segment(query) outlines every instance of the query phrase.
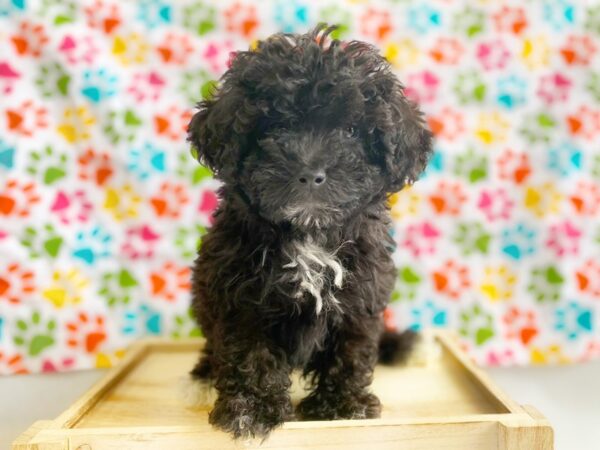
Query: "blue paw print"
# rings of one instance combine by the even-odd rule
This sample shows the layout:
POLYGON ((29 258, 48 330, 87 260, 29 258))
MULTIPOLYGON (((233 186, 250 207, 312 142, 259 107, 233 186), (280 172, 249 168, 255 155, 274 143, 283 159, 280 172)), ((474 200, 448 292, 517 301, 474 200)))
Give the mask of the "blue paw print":
POLYGON ((103 230, 100 227, 96 226, 86 232, 81 231, 76 234, 76 243, 75 248, 72 253, 73 257, 78 258, 90 265, 92 265, 100 258, 104 258, 111 255, 110 247, 112 242, 112 236, 107 232, 103 230))
POLYGON ((14 165, 15 148, 11 146, 3 140, 0 140, 0 167, 3 167, 7 169, 12 169, 14 165))
POLYGON ((424 179, 435 173, 443 172, 445 164, 445 160, 444 153, 438 149, 435 149, 434 153, 431 156, 426 168, 421 175, 419 179, 424 179))
POLYGON ((275 22, 283 32, 292 32, 307 27, 309 20, 309 9, 307 5, 295 0, 279 0, 275 5, 275 13, 274 18, 275 22))
POLYGON ((126 335, 132 335, 136 336, 149 334, 152 335, 160 335, 162 328, 162 318, 159 312, 153 309, 146 304, 138 305, 137 309, 125 311, 123 318, 124 322, 122 332, 126 335))
POLYGON ((527 100, 526 96, 527 92, 527 83, 526 79, 515 75, 511 75, 499 79, 497 83, 498 92, 497 101, 500 105, 508 109, 512 109, 521 105, 525 104, 527 100))
POLYGON ((145 24, 150 29, 154 28, 158 26, 171 23, 172 19, 172 9, 169 3, 159 0, 142 0, 139 5, 137 18, 145 24))
POLYGON ((573 173, 581 170, 582 162, 582 153, 580 149, 570 142, 565 142, 557 146, 550 148, 548 152, 548 157, 547 168, 562 177, 567 177, 573 173))
POLYGON ((430 326, 437 327, 444 327, 447 323, 447 310, 439 307, 431 300, 427 300, 424 304, 411 310, 412 321, 410 328, 415 331, 419 331, 430 326))
POLYGON ((580 334, 587 333, 591 333, 593 330, 593 311, 579 304, 575 301, 570 301, 565 307, 557 309, 555 313, 555 328, 556 330, 564 333, 569 340, 574 340, 578 338, 580 334))
POLYGON ((572 25, 575 20, 575 7, 572 2, 565 0, 545 0, 543 4, 543 20, 555 29, 554 30, 559 31, 572 25))
POLYGON ((83 86, 81 90, 82 95, 86 97, 91 101, 95 103, 99 103, 104 100, 114 95, 116 92, 118 78, 105 70, 106 69, 99 69, 95 70, 85 70, 83 77, 83 86))
POLYGON ((408 26, 416 32, 423 35, 432 29, 441 26, 441 15, 439 11, 427 5, 414 6, 408 10, 408 26))
POLYGON ((10 16, 14 12, 19 11, 23 11, 25 8, 25 0, 3 0, 0 4, 0 17, 4 16, 6 17, 10 16))
POLYGON ((3 338, 4 324, 4 320, 1 316, 0 319, 0 342, 2 342, 3 338))
POLYGON ((502 237, 501 244, 503 253, 513 259, 518 261, 528 255, 532 254, 536 251, 535 242, 537 231, 532 228, 528 228, 525 224, 521 223, 513 227, 505 229, 502 233, 502 237))
POLYGON ((161 149, 147 142, 140 148, 134 148, 129 151, 127 169, 136 175, 142 180, 146 180, 154 172, 164 173, 166 170, 165 152, 161 149))

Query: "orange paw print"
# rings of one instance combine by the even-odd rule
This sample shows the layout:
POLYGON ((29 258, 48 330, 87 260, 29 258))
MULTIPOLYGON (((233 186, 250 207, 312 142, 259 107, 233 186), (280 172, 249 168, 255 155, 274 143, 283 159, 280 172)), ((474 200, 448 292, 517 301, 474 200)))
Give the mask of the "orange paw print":
POLYGON ((446 296, 452 300, 458 300, 463 292, 470 287, 469 273, 467 265, 461 265, 449 259, 440 269, 434 271, 432 274, 434 289, 439 293, 446 296))
POLYGON ((16 108, 7 108, 5 112, 7 123, 7 127, 10 132, 23 136, 28 137, 32 136, 35 131, 39 128, 44 128, 48 125, 47 120, 47 110, 43 107, 36 107, 31 100, 25 100, 16 108))
POLYGON ((34 282, 34 273, 21 267, 18 263, 12 263, 7 266, 5 271, 0 273, 0 300, 5 300, 12 304, 20 303, 21 298, 28 294, 32 293, 35 289, 34 282))
POLYGON ((389 307, 388 307, 384 310, 383 315, 384 325, 386 330, 391 331, 396 331, 397 329, 395 314, 393 309, 389 307))
POLYGON ((167 64, 184 65, 187 61, 190 55, 195 51, 191 40, 187 34, 180 34, 168 33, 161 44, 156 47, 156 49, 162 61, 167 64))
POLYGON ((524 10, 521 8, 510 7, 505 5, 501 8, 492 16, 495 23, 496 29, 500 32, 508 32, 519 36, 528 26, 527 18, 524 10))
POLYGON ((11 39, 16 51, 20 55, 30 55, 34 57, 39 57, 44 46, 48 41, 49 39, 45 32, 43 25, 37 25, 27 21, 22 21, 16 34, 11 37, 11 39))
POLYGON ((361 32, 366 36, 377 41, 383 41, 391 33, 392 29, 391 17, 389 12, 385 10, 379 10, 369 7, 360 19, 361 27, 361 32))
POLYGON ((180 216, 182 207, 190 201, 185 188, 182 184, 177 184, 166 182, 164 182, 161 186, 158 194, 150 198, 150 202, 157 216, 162 217, 176 218, 180 216))
POLYGON ((173 262, 168 262, 163 265, 161 269, 150 274, 150 282, 152 294, 170 302, 175 301, 178 295, 182 293, 186 293, 191 288, 190 279, 190 269, 186 266, 176 266, 173 262))
POLYGON ((448 107, 446 107, 441 110, 439 114, 431 115, 427 118, 430 129, 435 136, 449 141, 453 141, 462 135, 465 130, 463 115, 459 112, 455 111, 448 107))
POLYGON ((466 202, 467 198, 460 183, 454 182, 440 181, 437 186, 435 193, 428 198, 433 208, 437 214, 445 214, 453 216, 456 216, 460 214, 462 206, 466 202))
POLYGON ((23 363, 23 358, 21 354, 17 354, 10 356, 5 354, 0 351, 0 368, 0 373, 21 374, 28 374, 29 372, 26 368, 23 363))
POLYGON ((112 176, 114 171, 109 153, 99 153, 90 148, 83 155, 78 158, 78 163, 79 169, 78 174, 80 179, 86 181, 90 180, 95 182, 99 186, 103 186, 112 176))
POLYGON ((90 317, 84 312, 80 312, 74 321, 68 322, 66 326, 68 334, 67 345, 74 349, 80 349, 90 353, 95 353, 107 338, 104 317, 100 315, 94 317, 90 317))
POLYGON ((5 216, 12 216, 25 217, 29 216, 32 208, 34 204, 39 202, 40 198, 35 189, 35 185, 31 182, 27 183, 20 182, 15 179, 9 179, 6 183, 4 187, 0 192, 0 215, 5 216))
POLYGON ((445 37, 439 37, 429 52, 430 57, 441 64, 456 65, 464 54, 464 48, 458 39, 445 37))
POLYGON ((569 65, 582 65, 587 66, 590 62, 597 50, 597 48, 594 44, 593 40, 587 35, 581 36, 570 35, 560 51, 560 52, 565 62, 569 65))
POLYGON ((226 30, 229 32, 236 32, 247 38, 251 38, 258 26, 258 17, 256 12, 256 8, 252 5, 244 5, 239 2, 238 1, 224 11, 224 15, 226 24, 226 30))
POLYGON ((185 136, 189 122, 193 114, 188 110, 182 110, 175 106, 173 106, 163 114, 158 114, 154 116, 154 123, 156 132, 159 136, 163 136, 174 141, 178 141, 185 138, 185 136))
POLYGON ((530 164, 528 155, 525 153, 518 153, 508 149, 498 159, 499 175, 500 179, 513 181, 515 184, 519 185, 525 182, 531 174, 532 170, 530 164))
POLYGON ((105 34, 109 34, 117 28, 122 22, 117 5, 114 3, 109 3, 102 0, 96 0, 94 3, 84 9, 88 25, 93 28, 102 30, 105 34))
POLYGON ((577 112, 577 113, 568 115, 566 119, 569 132, 574 136, 579 136, 589 140, 594 139, 600 132, 600 111, 590 109, 586 106, 581 106, 577 112))
POLYGON ((583 181, 578 181, 576 191, 575 189, 576 194, 570 197, 570 201, 578 215, 594 216, 600 211, 600 187, 595 183, 583 181))
POLYGON ((590 259, 581 267, 575 273, 578 289, 582 292, 590 295, 595 298, 600 298, 600 264, 594 260, 590 259))

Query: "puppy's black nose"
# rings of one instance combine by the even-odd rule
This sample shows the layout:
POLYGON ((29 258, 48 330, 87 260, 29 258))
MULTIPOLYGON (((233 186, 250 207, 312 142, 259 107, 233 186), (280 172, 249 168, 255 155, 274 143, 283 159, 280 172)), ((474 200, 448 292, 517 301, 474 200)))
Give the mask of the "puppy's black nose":
POLYGON ((306 172, 302 173, 298 180, 302 184, 310 184, 314 186, 318 186, 323 184, 326 179, 326 174, 322 171, 315 172, 306 172))

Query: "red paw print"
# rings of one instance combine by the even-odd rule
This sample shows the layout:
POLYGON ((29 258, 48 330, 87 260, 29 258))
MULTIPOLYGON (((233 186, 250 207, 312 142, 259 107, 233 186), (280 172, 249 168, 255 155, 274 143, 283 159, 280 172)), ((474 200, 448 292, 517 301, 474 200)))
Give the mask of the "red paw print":
POLYGON ((75 363, 75 359, 71 357, 66 357, 52 361, 50 358, 43 360, 41 369, 43 373, 52 373, 66 371, 72 369, 75 363))
POLYGON ((83 9, 87 18, 87 22, 89 27, 102 30, 106 34, 110 34, 119 27, 122 22, 117 4, 113 3, 109 3, 102 0, 96 0, 94 3, 83 9))
POLYGON ((258 18, 255 7, 251 5, 244 5, 239 2, 236 2, 228 8, 224 10, 224 14, 226 25, 226 30, 229 32, 236 32, 247 38, 251 38, 259 25, 258 18))
POLYGON ((230 65, 231 57, 234 50, 233 41, 227 40, 225 41, 211 41, 207 42, 202 52, 202 55, 205 61, 209 66, 212 72, 217 73, 221 73, 227 69, 230 65))
POLYGON ((82 223, 88 221, 93 207, 92 203, 88 199, 84 190, 78 190, 69 195, 65 192, 59 190, 51 206, 51 211, 58 216, 62 223, 67 224, 77 221, 82 223))
POLYGON ((189 267, 183 266, 178 266, 171 262, 164 264, 161 269, 150 274, 150 283, 152 294, 165 300, 170 302, 174 302, 179 294, 187 293, 191 287, 190 282, 190 271, 189 267))
POLYGON ((503 321, 506 327, 506 339, 519 339, 523 345, 526 346, 539 334, 539 329, 536 322, 536 316, 534 310, 523 310, 516 307, 510 307, 503 317, 503 321))
POLYGON ((497 162, 499 169, 499 177, 504 180, 508 180, 513 182, 518 185, 523 184, 529 177, 532 171, 527 154, 525 153, 518 153, 508 149, 499 157, 497 162))
POLYGON ((29 55, 35 57, 40 56, 43 48, 49 39, 45 32, 44 26, 40 24, 36 24, 26 21, 22 21, 17 32, 10 38, 13 44, 17 53, 20 55, 29 55))
POLYGON ((138 73, 134 74, 133 79, 130 85, 127 89, 127 92, 133 96, 137 102, 141 102, 147 100, 155 101, 159 98, 166 83, 163 77, 157 72, 151 71, 147 73, 138 73))
POLYGON ((569 198, 577 214, 589 216, 594 216, 600 211, 600 188, 597 183, 582 181, 578 181, 576 190, 574 191, 577 193, 569 198))
POLYGON ((179 141, 185 139, 185 135, 187 132, 187 127, 193 114, 188 110, 182 110, 176 106, 171 106, 165 113, 154 115, 154 124, 156 132, 159 136, 163 136, 174 141, 179 141))
POLYGON ((155 213, 159 217, 176 218, 180 216, 182 208, 189 202, 189 198, 185 186, 181 184, 177 184, 168 182, 163 182, 158 193, 149 199, 155 213))
POLYGON ((565 62, 569 65, 581 65, 588 66, 597 49, 592 39, 588 35, 578 36, 572 35, 567 38, 567 42, 561 47, 560 52, 565 62))
POLYGON ((105 320, 103 316, 99 315, 90 318, 86 312, 80 312, 75 320, 67 323, 66 327, 68 335, 67 344, 70 348, 83 350, 88 353, 95 353, 107 339, 107 335, 105 329, 105 320))
POLYGON ((47 110, 41 106, 35 106, 31 100, 25 100, 16 108, 7 108, 5 112, 7 123, 7 127, 10 132, 27 137, 31 137, 38 128, 44 128, 48 125, 47 120, 47 110))
POLYGON ((600 298, 600 264, 594 260, 590 259, 580 268, 576 270, 575 274, 578 288, 582 292, 590 295, 596 298, 600 298))
POLYGON ((65 35, 59 47, 59 51, 63 53, 65 57, 70 64, 75 64, 83 62, 90 64, 92 63, 99 52, 99 50, 91 36, 82 36, 77 38, 71 35, 65 35))
POLYGON ((411 100, 418 103, 427 103, 435 100, 437 95, 437 90, 440 83, 439 79, 433 72, 426 70, 422 71, 422 72, 411 74, 407 77, 405 90, 404 91, 405 95, 411 100))
POLYGON ((146 259, 151 258, 154 254, 155 246, 160 239, 160 235, 153 231, 151 227, 147 225, 129 228, 126 233, 127 237, 125 242, 122 247, 122 252, 129 258, 134 260, 143 258, 146 259))
POLYGON ((462 206, 466 202, 467 198, 463 191, 463 188, 461 184, 457 182, 440 181, 437 186, 435 193, 428 198, 435 212, 440 215, 445 214, 455 216, 460 214, 462 206))
POLYGON ((167 64, 184 65, 187 61, 190 55, 195 51, 189 36, 185 34, 168 33, 163 40, 156 48, 157 51, 162 61, 167 64))
POLYGON ((527 18, 525 12, 522 8, 504 6, 492 15, 497 31, 511 33, 519 36, 528 26, 527 18))
POLYGON ((366 12, 360 17, 361 29, 362 33, 369 38, 378 41, 383 41, 391 33, 392 29, 391 17, 389 12, 385 10, 378 10, 374 8, 368 8, 366 12))
POLYGON ((3 188, 0 192, 0 216, 9 216, 26 217, 30 215, 33 205, 39 202, 40 198, 36 191, 35 185, 31 182, 27 183, 21 182, 14 179, 9 179, 3 188))
POLYGON ((507 191, 502 188, 492 189, 482 189, 477 205, 489 221, 493 221, 501 219, 509 219, 514 205, 514 201, 509 196, 507 191))
POLYGON ((505 67, 511 56, 509 51, 501 40, 495 40, 488 42, 483 42, 478 45, 476 52, 476 57, 484 69, 485 70, 501 69, 505 67))
POLYGON ((91 148, 78 158, 78 163, 79 169, 78 174, 80 179, 86 181, 94 181, 99 186, 103 186, 112 176, 114 171, 112 166, 110 154, 97 152, 91 148))
POLYGON ((25 295, 30 294, 35 291, 34 280, 34 273, 21 267, 18 263, 12 263, 7 266, 5 271, 0 272, 0 300, 5 300, 12 304, 20 303, 21 300, 25 295))
POLYGON ((579 136, 589 140, 596 138, 600 132, 600 111, 590 109, 586 106, 581 106, 576 114, 567 115, 567 123, 569 131, 573 136, 579 136))
POLYGON ((29 372, 23 363, 23 357, 19 354, 9 355, 0 351, 0 373, 19 374, 28 374, 29 372))
POLYGON ((574 226, 570 221, 566 220, 564 222, 551 226, 549 230, 549 236, 546 242, 547 247, 553 250, 557 257, 561 257, 571 255, 577 255, 579 252, 579 242, 582 235, 581 230, 574 226))
POLYGON ((461 265, 452 260, 448 260, 441 268, 432 272, 432 279, 435 291, 453 300, 458 300, 464 291, 470 287, 469 273, 467 265, 461 265))
POLYGON ((441 64, 455 65, 458 64, 464 53, 464 48, 458 39, 453 38, 439 37, 434 44, 428 54, 436 61, 441 64))
POLYGON ((0 62, 0 91, 4 94, 8 94, 12 92, 15 85, 17 81, 21 76, 21 74, 15 70, 6 62, 0 62))
POLYGON ((434 135, 438 138, 444 139, 449 141, 453 141, 459 137, 464 133, 465 129, 463 116, 460 112, 453 110, 449 107, 444 107, 439 114, 431 115, 427 118, 430 129, 434 135))
POLYGON ((585 362, 593 360, 600 358, 600 340, 593 340, 588 343, 586 347, 584 352, 578 362, 585 362))
POLYGON ((536 94, 546 102, 546 103, 551 104, 558 102, 566 101, 568 98, 573 84, 570 78, 565 75, 557 72, 551 74, 545 75, 540 78, 540 83, 536 94))
POLYGON ((435 246, 437 240, 441 234, 439 230, 430 222, 424 222, 419 224, 415 224, 408 226, 405 239, 402 243, 402 245, 410 250, 414 257, 418 257, 424 254, 433 254, 436 250, 435 246))

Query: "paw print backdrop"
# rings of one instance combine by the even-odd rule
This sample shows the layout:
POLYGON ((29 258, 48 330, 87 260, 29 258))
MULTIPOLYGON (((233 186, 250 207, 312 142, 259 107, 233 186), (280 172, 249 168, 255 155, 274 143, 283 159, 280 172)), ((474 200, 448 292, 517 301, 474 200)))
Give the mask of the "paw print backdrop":
POLYGON ((198 336, 188 311, 190 266, 217 202, 211 173, 194 163, 184 136, 195 102, 210 94, 232 53, 276 31, 303 32, 321 21, 340 24, 335 37, 366 40, 378 45, 406 85, 406 94, 421 104, 436 138, 436 151, 424 176, 416 185, 391 198, 398 277, 386 322, 403 328, 452 327, 459 331, 464 346, 483 364, 543 364, 581 361, 600 355, 600 173, 600 3, 573 0, 507 1, 432 0, 428 1, 234 1, 0 0, 0 373, 7 374, 111 366, 132 340, 143 335, 198 336))

